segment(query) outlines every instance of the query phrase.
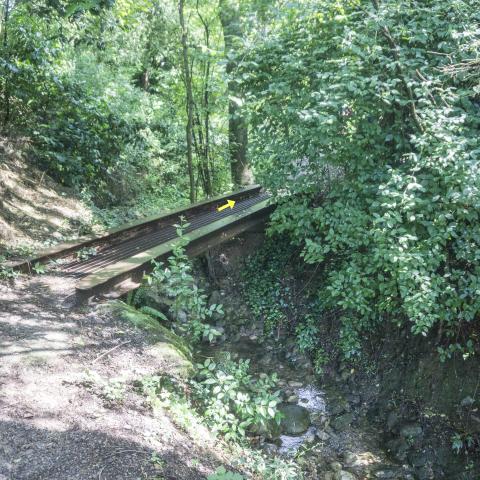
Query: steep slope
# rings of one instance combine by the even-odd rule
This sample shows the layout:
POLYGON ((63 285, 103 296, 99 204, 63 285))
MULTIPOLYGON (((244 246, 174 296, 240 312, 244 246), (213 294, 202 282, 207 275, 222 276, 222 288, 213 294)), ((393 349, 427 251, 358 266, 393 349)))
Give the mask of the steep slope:
POLYGON ((88 207, 70 191, 60 186, 43 172, 35 166, 35 162, 27 158, 28 139, 22 138, 9 138, 0 136, 0 254, 14 251, 17 255, 26 254, 30 250, 47 246, 83 234, 91 228, 92 214, 88 207))

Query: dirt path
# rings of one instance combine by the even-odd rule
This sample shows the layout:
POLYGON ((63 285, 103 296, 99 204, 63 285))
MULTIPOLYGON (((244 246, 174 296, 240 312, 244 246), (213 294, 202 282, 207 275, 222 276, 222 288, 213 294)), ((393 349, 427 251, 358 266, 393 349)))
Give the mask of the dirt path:
POLYGON ((129 389, 115 391, 116 385, 108 382, 114 377, 119 377, 122 385, 131 385, 132 381, 162 368, 155 357, 149 355, 145 335, 116 320, 93 305, 77 309, 64 300, 72 287, 66 280, 52 276, 40 276, 29 279, 17 279, 14 285, 0 284, 0 480, 42 480, 203 479, 221 462, 208 442, 201 445, 175 426, 167 415, 152 415, 143 398, 129 389), (96 378, 92 384, 88 378, 96 378))

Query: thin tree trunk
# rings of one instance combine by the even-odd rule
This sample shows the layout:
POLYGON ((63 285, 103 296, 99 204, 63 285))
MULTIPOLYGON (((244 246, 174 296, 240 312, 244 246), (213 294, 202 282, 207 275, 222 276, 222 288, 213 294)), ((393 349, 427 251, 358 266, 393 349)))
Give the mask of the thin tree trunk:
MULTIPOLYGON (((209 92, 210 84, 209 86, 211 61, 209 56, 205 63, 204 70, 203 96, 204 124, 204 139, 202 152, 203 166, 202 170, 204 175, 204 186, 206 195, 210 197, 213 193, 212 181, 210 167, 210 119, 209 92)), ((205 44, 208 50, 210 46, 210 32, 209 25, 200 13, 199 5, 199 1, 197 0, 196 7, 198 16, 204 28, 205 38, 205 44)), ((200 116, 198 119, 199 125, 199 129, 201 129, 200 116)))
MULTIPOLYGON (((10 0, 5 0, 4 5, 4 14, 3 37, 3 48, 5 56, 6 62, 8 64, 10 59, 8 49, 8 25, 10 10, 10 0)), ((5 76, 4 93, 4 106, 5 112, 4 121, 4 125, 8 125, 10 118, 10 101, 9 82, 9 78, 10 74, 6 72, 5 76)), ((9 67, 5 67, 6 71, 9 67)))
POLYGON ((238 65, 235 58, 236 42, 242 38, 243 33, 240 18, 239 6, 237 0, 220 0, 220 20, 222 25, 225 47, 225 52, 228 59, 227 64, 226 71, 230 78, 228 85, 228 90, 230 99, 229 104, 229 148, 232 180, 235 185, 243 185, 253 183, 253 175, 247 157, 248 131, 248 125, 241 111, 241 105, 239 105, 239 100, 242 96, 242 92, 238 88, 237 84, 231 77, 238 65))
POLYGON ((179 18, 181 30, 181 40, 182 46, 184 78, 186 93, 186 104, 187 120, 186 131, 187 153, 187 165, 188 169, 190 190, 189 194, 191 203, 195 203, 196 193, 193 163, 192 141, 193 119, 193 97, 191 72, 188 60, 188 53, 187 32, 184 15, 184 0, 179 0, 178 6, 179 10, 179 18))

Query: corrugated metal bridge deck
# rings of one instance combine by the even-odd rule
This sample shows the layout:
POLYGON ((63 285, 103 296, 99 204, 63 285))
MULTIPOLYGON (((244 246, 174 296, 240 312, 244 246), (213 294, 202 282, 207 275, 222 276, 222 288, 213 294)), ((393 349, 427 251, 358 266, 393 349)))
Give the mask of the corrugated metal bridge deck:
POLYGON ((139 285, 144 273, 151 270, 153 259, 165 259, 179 240, 176 227, 183 218, 188 225, 184 229, 184 234, 190 240, 186 250, 189 255, 196 255, 246 230, 257 227, 263 223, 273 208, 268 194, 261 191, 260 185, 253 185, 242 190, 203 201, 196 204, 163 213, 131 223, 96 236, 83 237, 75 242, 58 245, 38 254, 34 257, 13 263, 12 267, 32 274, 32 264, 45 263, 59 276, 74 279, 76 294, 79 298, 109 291, 134 288, 139 285), (228 199, 236 200, 233 209, 227 208, 218 212, 218 207, 225 204, 228 199), (82 252, 87 257, 82 259, 82 252))
MULTIPOLYGON (((158 227, 155 231, 145 234, 140 237, 136 236, 117 245, 108 246, 100 251, 94 256, 82 261, 73 261, 68 264, 61 265, 60 271, 64 274, 78 278, 84 277, 100 271, 107 267, 164 243, 173 240, 177 238, 176 228, 174 224, 180 222, 179 216, 177 221, 168 225, 158 227)), ((240 213, 245 211, 249 208, 267 199, 269 195, 265 193, 258 193, 258 194, 236 202, 234 209, 227 209, 220 212, 216 211, 216 205, 210 211, 199 213, 191 213, 184 215, 185 219, 189 224, 185 229, 183 233, 187 234, 212 223, 240 213)))

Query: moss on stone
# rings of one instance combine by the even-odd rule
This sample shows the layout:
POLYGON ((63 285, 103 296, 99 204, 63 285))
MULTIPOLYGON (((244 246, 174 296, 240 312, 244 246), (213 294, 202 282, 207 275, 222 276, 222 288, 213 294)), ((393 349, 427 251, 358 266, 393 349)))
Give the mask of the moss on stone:
POLYGON ((162 364, 162 368, 168 370, 168 374, 179 376, 183 378, 189 377, 193 374, 192 353, 190 345, 182 338, 160 324, 158 320, 146 314, 139 311, 131 306, 119 301, 115 301, 110 304, 111 311, 119 318, 138 328, 149 332, 153 344, 146 349, 146 353, 155 357, 162 364))

